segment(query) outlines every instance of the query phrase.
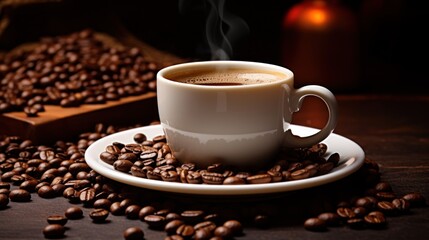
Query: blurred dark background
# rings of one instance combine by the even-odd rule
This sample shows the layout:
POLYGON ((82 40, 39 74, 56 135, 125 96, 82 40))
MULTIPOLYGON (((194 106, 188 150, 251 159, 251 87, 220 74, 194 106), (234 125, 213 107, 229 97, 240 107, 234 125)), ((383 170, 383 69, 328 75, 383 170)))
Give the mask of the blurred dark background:
MULTIPOLYGON (((297 85, 303 85, 312 83, 326 85, 337 93, 353 93, 357 92, 403 94, 425 94, 429 93, 422 85, 429 80, 427 72, 429 38, 427 32, 428 8, 422 4, 426 1, 394 0, 328 0, 324 1, 270 0, 225 0, 223 12, 225 18, 231 17, 239 27, 229 26, 227 21, 221 24, 221 30, 228 35, 231 48, 229 54, 229 59, 258 61, 282 65, 294 71, 297 85)), ((213 2, 202 0, 161 0, 153 1, 111 0, 103 1, 65 0, 61 1, 45 0, 2 0, 0 4, 0 51, 7 51, 25 42, 38 41, 40 37, 71 33, 85 28, 89 28, 116 36, 123 34, 131 34, 154 47, 190 60, 208 60, 212 58, 209 44, 206 38, 206 22, 213 2)))

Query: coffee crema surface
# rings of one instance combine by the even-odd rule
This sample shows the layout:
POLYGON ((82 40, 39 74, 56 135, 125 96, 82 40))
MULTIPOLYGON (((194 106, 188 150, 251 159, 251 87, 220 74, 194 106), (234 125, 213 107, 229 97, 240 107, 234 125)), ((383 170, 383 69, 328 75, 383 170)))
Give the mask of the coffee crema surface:
POLYGON ((269 83, 278 81, 289 77, 285 74, 280 72, 264 70, 255 69, 237 68, 229 68, 227 69, 204 69, 186 70, 172 74, 166 75, 166 78, 177 82, 193 84, 197 85, 216 86, 223 86, 246 85, 269 83))

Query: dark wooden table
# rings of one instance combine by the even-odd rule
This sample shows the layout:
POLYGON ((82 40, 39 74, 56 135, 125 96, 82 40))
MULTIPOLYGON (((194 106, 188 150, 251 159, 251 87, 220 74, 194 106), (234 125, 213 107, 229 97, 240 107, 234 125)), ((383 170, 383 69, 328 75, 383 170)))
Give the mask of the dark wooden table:
MULTIPOLYGON (((365 95, 338 95, 340 114, 339 121, 335 133, 342 135, 358 143, 364 150, 367 158, 379 163, 381 180, 390 183, 395 193, 399 196, 411 192, 420 192, 429 200, 429 96, 365 95)), ((233 208, 250 213, 260 211, 268 215, 275 215, 268 227, 262 229, 251 224, 245 226, 244 235, 235 239, 357 239, 426 239, 429 235, 429 207, 412 208, 409 214, 387 218, 388 225, 382 229, 369 229, 355 230, 346 226, 330 227, 326 232, 313 232, 303 229, 303 220, 332 207, 334 196, 351 194, 362 185, 358 175, 353 175, 338 182, 318 187, 285 194, 240 198, 219 198, 215 199, 200 197, 196 198, 160 193, 152 193, 177 203, 184 202, 190 205, 194 202, 208 206, 212 205, 218 208, 233 208)), ((46 224, 46 216, 54 214, 63 214, 66 209, 74 204, 61 197, 50 199, 43 199, 32 193, 32 201, 27 203, 10 202, 7 209, 0 210, 0 239, 44 239, 42 229, 46 224)), ((129 226, 139 226, 144 230, 146 239, 164 239, 166 232, 149 229, 146 223, 139 220, 130 220, 122 216, 109 216, 109 222, 102 224, 93 224, 87 214, 92 209, 83 207, 85 217, 80 220, 68 220, 65 239, 123 239, 122 232, 129 226)), ((294 123, 318 128, 322 127, 326 119, 326 112, 318 100, 310 99, 305 101, 301 112, 295 116, 294 123)))

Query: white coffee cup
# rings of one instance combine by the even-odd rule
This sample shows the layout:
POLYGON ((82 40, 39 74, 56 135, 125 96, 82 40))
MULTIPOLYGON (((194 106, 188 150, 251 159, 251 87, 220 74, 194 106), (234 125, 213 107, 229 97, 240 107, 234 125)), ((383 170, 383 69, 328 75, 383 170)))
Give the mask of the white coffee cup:
POLYGON ((293 72, 283 67, 264 63, 240 61, 204 61, 177 64, 161 69, 157 74, 157 98, 160 121, 168 142, 175 157, 182 163, 191 162, 203 167, 216 163, 221 163, 233 167, 246 169, 264 166, 284 147, 294 148, 311 146, 322 141, 332 133, 337 123, 337 101, 332 92, 324 87, 315 85, 310 85, 295 89, 293 72), (293 113, 299 110, 302 100, 307 96, 316 96, 324 101, 329 112, 329 116, 326 124, 320 131, 310 136, 297 136, 292 134, 290 127, 293 113), (233 83, 209 84, 199 77, 203 74, 210 81, 224 80, 230 78, 233 83), (247 75, 251 84, 247 84, 247 75), (243 85, 234 85, 238 81, 243 85), (263 76, 260 82, 258 76, 263 76))

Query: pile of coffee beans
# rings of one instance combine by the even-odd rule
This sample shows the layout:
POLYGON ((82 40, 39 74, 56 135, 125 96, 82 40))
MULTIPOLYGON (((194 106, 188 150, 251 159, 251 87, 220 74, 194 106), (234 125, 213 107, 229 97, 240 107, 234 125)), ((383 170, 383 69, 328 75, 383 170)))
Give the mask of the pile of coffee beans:
MULTIPOLYGON (((165 232, 165 239, 229 239, 244 236, 246 227, 268 228, 277 224, 285 224, 285 216, 293 216, 294 221, 302 217, 304 228, 311 231, 322 231, 331 226, 348 226, 352 229, 373 228, 385 228, 388 217, 405 214, 412 208, 426 205, 426 200, 418 191, 402 195, 394 193, 388 182, 382 181, 377 163, 366 158, 363 166, 355 173, 337 182, 295 193, 295 197, 281 197, 247 201, 242 199, 238 201, 217 199, 204 201, 202 197, 184 196, 153 191, 123 184, 104 177, 93 170, 85 163, 84 154, 87 147, 95 141, 109 134, 126 129, 98 124, 93 132, 82 133, 76 142, 57 141, 53 146, 35 145, 30 141, 14 136, 0 137, 0 211, 12 211, 15 206, 9 207, 10 202, 29 202, 34 195, 47 199, 56 198, 63 198, 70 202, 71 206, 65 209, 63 214, 52 213, 47 215, 47 224, 40 232, 46 238, 61 238, 66 236, 68 220, 83 221, 88 219, 97 224, 107 222, 111 216, 122 216, 127 219, 142 222, 151 230, 165 232), (90 210, 86 219, 81 206, 90 210), (331 192, 330 196, 325 196, 325 192, 331 192)), ((189 183, 200 177, 194 179, 192 165, 188 166, 176 163, 169 150, 164 136, 158 136, 149 140, 141 133, 134 136, 135 144, 125 144, 115 143, 108 147, 118 153, 115 160, 110 162, 123 171, 132 172, 134 164, 140 161, 141 167, 137 166, 139 172, 162 179, 177 174, 179 179, 185 179, 189 183), (164 166, 175 165, 175 171, 161 174, 164 166), (139 171, 144 162, 150 162, 151 171, 139 171), (124 164, 114 163, 120 160, 133 162, 124 164), (135 160, 131 161, 133 155, 128 153, 138 153, 135 160), (155 170, 158 166, 160 171, 159 176, 155 170), (188 172, 184 178, 182 171, 188 172), (183 169, 179 174, 176 169, 183 169)), ((336 167, 338 156, 326 159, 320 159, 326 151, 327 146, 319 144, 311 148, 291 150, 274 164, 279 170, 282 181, 294 179, 283 179, 285 170, 291 174, 298 170, 292 170, 291 166, 302 164, 301 170, 316 172, 314 176, 325 172, 315 171, 316 167, 328 163, 336 167)), ((207 184, 226 184, 225 168, 220 172, 221 166, 215 165, 199 172, 203 173, 215 173, 207 184), (223 177, 223 182, 212 179, 219 178, 223 177)), ((123 239, 144 239, 145 235, 141 225, 122 230, 123 239)), ((251 177, 243 173, 244 178, 238 172, 230 175, 244 180, 238 183, 254 184, 251 177)), ((272 182, 281 178, 264 170, 263 176, 269 175, 272 182)), ((200 181, 205 182, 202 175, 200 181)))
POLYGON ((133 137, 134 143, 126 143, 115 142, 110 145, 106 146, 105 150, 100 155, 100 159, 109 164, 113 165, 114 169, 121 172, 132 174, 133 176, 156 180, 196 184, 222 184, 226 185, 249 184, 256 184, 298 180, 321 175, 328 173, 337 166, 340 158, 339 153, 333 153, 326 160, 324 156, 327 151, 327 144, 320 143, 308 148, 290 149, 281 153, 271 166, 266 169, 259 169, 253 172, 243 171, 236 171, 232 168, 219 163, 213 164, 204 169, 200 168, 193 163, 186 163, 180 164, 171 151, 164 135, 155 136, 153 139, 147 139, 144 133, 138 133, 133 137))
POLYGON ((111 46, 100 38, 90 28, 67 35, 43 38, 29 50, 23 50, 12 51, 0 59, 0 113, 16 111, 24 111, 28 117, 37 117, 39 112, 45 111, 45 105, 58 105, 64 107, 75 107, 84 104, 99 104, 129 96, 140 95, 149 91, 156 91, 155 77, 158 67, 156 63, 149 60, 139 49, 119 45, 111 46))

